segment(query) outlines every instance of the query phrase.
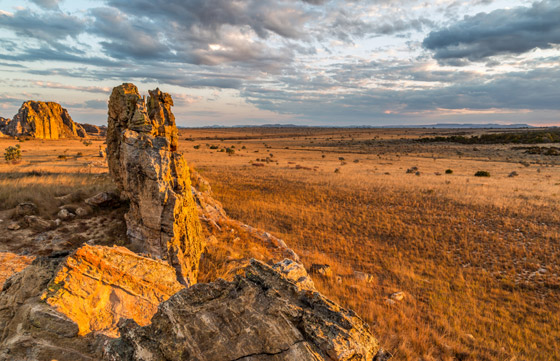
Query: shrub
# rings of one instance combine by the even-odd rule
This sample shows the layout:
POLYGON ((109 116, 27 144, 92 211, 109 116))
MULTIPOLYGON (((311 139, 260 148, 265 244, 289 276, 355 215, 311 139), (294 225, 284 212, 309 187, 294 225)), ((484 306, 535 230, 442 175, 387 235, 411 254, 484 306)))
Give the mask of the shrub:
POLYGON ((479 177, 490 177, 490 173, 488 171, 484 171, 480 170, 481 171, 477 171, 474 175, 474 176, 479 177))
POLYGON ((212 145, 211 144, 210 149, 214 150, 220 148, 216 145, 212 145))
POLYGON ((18 162, 21 158, 21 152, 20 145, 18 144, 14 146, 9 146, 9 147, 5 149, 4 157, 6 162, 10 162, 14 164, 18 162))
POLYGON ((445 174, 453 174, 453 170, 451 169, 447 169, 445 172, 445 174))
POLYGON ((195 149, 199 149, 200 147, 200 145, 196 145, 192 147, 195 149))
POLYGON ((88 139, 82 141, 82 142, 85 146, 89 146, 93 143, 92 142, 91 140, 86 140, 88 139))
POLYGON ((225 148, 227 149, 225 150, 228 155, 232 155, 235 154, 235 150, 233 148, 227 147, 229 148, 225 148))

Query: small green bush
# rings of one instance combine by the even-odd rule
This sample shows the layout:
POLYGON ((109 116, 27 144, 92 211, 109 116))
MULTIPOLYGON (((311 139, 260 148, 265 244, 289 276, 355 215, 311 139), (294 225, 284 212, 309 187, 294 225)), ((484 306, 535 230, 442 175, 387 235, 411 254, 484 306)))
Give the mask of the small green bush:
POLYGON ((481 171, 477 171, 474 175, 474 176, 479 177, 490 177, 490 173, 488 171, 484 171, 480 170, 481 171))
POLYGON ((200 147, 200 145, 196 145, 192 147, 195 149, 199 149, 200 147))
POLYGON ((9 147, 5 149, 4 157, 6 162, 17 163, 21 158, 21 152, 20 145, 18 144, 14 146, 9 146, 9 147))
POLYGON ((226 147, 226 152, 228 155, 232 155, 235 154, 235 150, 232 148, 228 147, 227 149, 226 147))
POLYGON ((453 170, 451 169, 447 169, 445 172, 445 174, 453 174, 453 170))

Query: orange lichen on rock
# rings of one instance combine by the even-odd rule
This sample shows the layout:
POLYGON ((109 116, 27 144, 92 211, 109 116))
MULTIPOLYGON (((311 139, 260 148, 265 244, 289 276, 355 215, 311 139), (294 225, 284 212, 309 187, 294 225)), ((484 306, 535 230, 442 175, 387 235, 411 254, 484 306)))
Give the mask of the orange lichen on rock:
POLYGON ((69 256, 59 269, 42 297, 49 304, 78 324, 80 336, 92 332, 101 333, 111 337, 118 337, 117 323, 121 318, 132 319, 140 325, 148 325, 159 304, 164 301, 184 287, 177 281, 175 270, 165 262, 140 256, 122 247, 109 247, 84 245, 69 256))
POLYGON ((0 290, 1 290, 6 280, 14 274, 19 272, 26 268, 34 259, 34 257, 22 256, 9 252, 0 252, 0 290))

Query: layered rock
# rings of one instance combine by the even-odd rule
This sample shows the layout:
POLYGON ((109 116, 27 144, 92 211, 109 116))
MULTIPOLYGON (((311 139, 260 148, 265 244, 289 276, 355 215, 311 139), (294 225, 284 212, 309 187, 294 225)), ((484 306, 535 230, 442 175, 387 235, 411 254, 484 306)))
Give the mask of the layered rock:
POLYGON ((148 325, 159 304, 183 288, 177 280, 174 269, 164 262, 140 256, 122 247, 108 247, 84 245, 66 259, 59 268, 42 297, 46 302, 78 325, 80 335, 85 335, 91 332, 100 333, 113 337, 118 337, 117 322, 123 318, 129 318, 141 325, 148 325))
POLYGON ((312 290, 299 288, 295 283, 263 263, 253 260, 247 268, 231 282, 222 280, 212 283, 195 285, 178 293, 162 304, 149 326, 140 327, 130 320, 121 323, 122 338, 112 344, 107 351, 106 358, 114 361, 123 360, 169 361, 178 360, 324 360, 371 361, 380 349, 367 324, 351 311, 342 308, 312 290))
POLYGON ((22 104, 17 114, 8 122, 4 129, 4 133, 13 136, 28 136, 40 139, 54 139, 80 137, 88 136, 82 126, 74 122, 65 108, 62 108, 60 104, 52 102, 31 101, 27 101, 22 104))
POLYGON ((106 135, 107 127, 105 126, 100 126, 84 123, 79 124, 84 128, 88 135, 93 136, 104 136, 106 135))
POLYGON ((33 261, 34 257, 30 257, 22 255, 18 255, 10 252, 0 252, 0 290, 1 290, 6 280, 16 273, 20 272, 24 269, 33 261))
POLYGON ((71 361, 94 360, 99 358, 93 357, 92 342, 91 338, 78 337, 79 328, 73 321, 44 302, 39 298, 52 278, 60 259, 37 259, 29 266, 7 280, 0 294, 0 360, 19 361, 53 360, 64 361, 71 361))
POLYGON ((0 117, 0 136, 6 135, 5 134, 5 130, 7 126, 10 121, 10 119, 5 119, 7 118, 0 117))
POLYGON ((118 187, 130 201, 130 209, 126 216, 127 234, 133 249, 167 261, 176 269, 179 280, 185 285, 196 284, 200 256, 203 249, 200 224, 195 203, 192 196, 188 168, 183 158, 177 151, 177 129, 171 107, 173 103, 171 96, 157 89, 149 92, 148 102, 139 96, 138 89, 132 84, 124 84, 113 89, 109 103, 109 113, 107 135, 107 155, 110 173, 118 187))

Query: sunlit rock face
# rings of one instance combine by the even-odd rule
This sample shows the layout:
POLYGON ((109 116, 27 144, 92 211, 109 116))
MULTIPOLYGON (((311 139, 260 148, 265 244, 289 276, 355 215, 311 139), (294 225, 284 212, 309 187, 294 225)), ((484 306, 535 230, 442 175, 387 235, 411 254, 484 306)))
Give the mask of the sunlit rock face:
POLYGON ((64 138, 87 137, 86 132, 82 126, 74 122, 66 109, 59 104, 54 102, 27 101, 23 103, 18 112, 4 127, 3 133, 12 136, 27 136, 39 139, 50 139, 54 140, 64 138))
POLYGON ((201 228, 195 203, 192 195, 188 168, 183 158, 177 151, 177 130, 174 116, 170 109, 173 104, 171 96, 157 89, 149 92, 148 100, 141 98, 136 87, 132 84, 124 84, 113 89, 110 99, 107 135, 107 155, 110 173, 124 196, 130 200, 130 209, 126 216, 127 232, 133 250, 149 254, 152 257, 164 259, 176 269, 178 280, 186 286, 196 283, 202 246, 201 228))
POLYGON ((261 262, 253 260, 232 282, 221 280, 212 283, 198 284, 179 292, 161 305, 150 326, 140 327, 131 321, 122 321, 121 326, 121 339, 114 341, 105 351, 105 358, 112 361, 125 360, 163 361, 186 360, 290 360, 372 361, 379 350, 378 344, 366 324, 353 312, 342 308, 311 289, 301 287, 288 277, 261 262))
POLYGON ((175 270, 165 262, 140 256, 122 247, 109 247, 84 245, 67 258, 59 268, 42 296, 45 301, 78 325, 80 335, 86 335, 91 332, 104 334, 111 337, 118 337, 117 323, 121 319, 132 319, 140 325, 148 325, 152 316, 156 313, 158 305, 183 288, 176 278, 175 270))
POLYGON ((15 274, 23 270, 33 261, 34 257, 30 257, 23 255, 19 255, 9 252, 0 252, 0 290, 1 290, 6 280, 15 274))

